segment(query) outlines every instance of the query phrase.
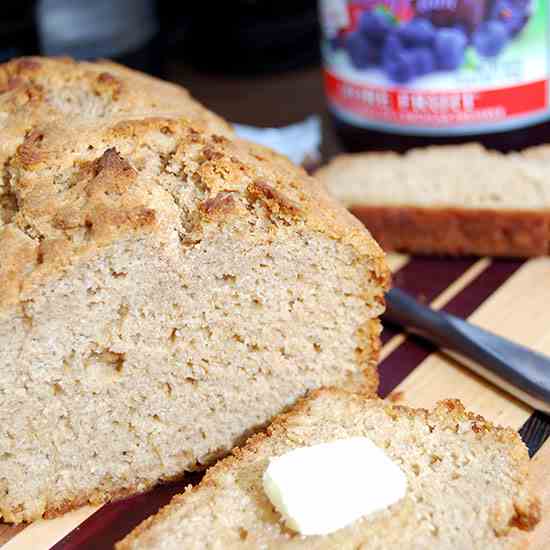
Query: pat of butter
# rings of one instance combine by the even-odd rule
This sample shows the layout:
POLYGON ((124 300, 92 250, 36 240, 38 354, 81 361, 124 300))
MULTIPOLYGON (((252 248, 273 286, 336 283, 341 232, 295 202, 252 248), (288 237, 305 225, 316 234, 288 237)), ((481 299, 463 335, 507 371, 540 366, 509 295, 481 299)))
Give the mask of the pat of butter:
POLYGON ((324 535, 345 527, 362 517, 391 505, 405 496, 407 484, 406 476, 384 451, 367 438, 357 437, 295 449, 278 457, 272 458, 263 476, 264 491, 290 528, 304 535, 324 535))

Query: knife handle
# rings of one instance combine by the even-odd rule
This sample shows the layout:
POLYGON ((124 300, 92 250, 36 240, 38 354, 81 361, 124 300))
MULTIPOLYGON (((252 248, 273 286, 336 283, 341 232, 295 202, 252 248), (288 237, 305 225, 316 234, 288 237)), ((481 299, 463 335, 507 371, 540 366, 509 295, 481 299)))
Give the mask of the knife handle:
POLYGON ((428 340, 484 378, 538 410, 550 413, 550 359, 544 356, 447 313, 434 310, 421 304, 399 289, 393 288, 386 294, 387 311, 383 318, 392 323, 403 326, 409 331, 420 335, 428 340))

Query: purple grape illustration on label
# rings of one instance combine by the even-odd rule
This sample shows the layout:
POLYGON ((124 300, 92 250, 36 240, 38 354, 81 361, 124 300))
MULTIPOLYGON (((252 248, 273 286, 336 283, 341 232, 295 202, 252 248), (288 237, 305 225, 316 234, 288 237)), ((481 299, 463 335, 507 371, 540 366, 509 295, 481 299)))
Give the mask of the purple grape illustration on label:
POLYGON ((532 14, 533 8, 533 4, 532 0, 495 0, 490 11, 490 19, 501 22, 505 26, 510 37, 515 37, 525 26, 532 14))
POLYGON ((366 11, 360 16, 358 29, 367 39, 378 42, 383 42, 394 25, 392 21, 391 16, 388 12, 382 9, 376 9, 372 11, 366 11))
POLYGON ((433 45, 436 33, 436 31, 432 23, 427 19, 419 17, 399 26, 397 30, 397 34, 403 44, 408 47, 423 46, 429 47, 433 45))
POLYGON ((359 69, 363 69, 377 64, 379 57, 379 50, 378 45, 374 44, 359 31, 356 31, 349 34, 346 41, 346 44, 351 61, 354 66, 359 69))
POLYGON ((509 41, 509 34, 505 25, 501 22, 497 20, 491 20, 482 24, 473 35, 473 43, 480 56, 487 57, 495 57, 499 55, 509 41))
POLYGON ((411 52, 404 47, 397 34, 394 32, 387 38, 382 55, 382 68, 390 79, 398 83, 404 83, 409 81, 416 76, 415 57, 411 52))
POLYGON ((550 0, 320 0, 324 17, 322 24, 325 39, 323 43, 324 77, 329 103, 338 119, 355 126, 398 134, 430 136, 466 136, 507 131, 511 128, 526 128, 550 120, 550 98, 548 94, 550 83, 550 0))
POLYGON ((449 71, 456 70, 462 63, 464 59, 467 42, 467 38, 463 31, 458 28, 441 28, 437 33, 434 46, 438 67, 442 70, 449 71))
POLYGON ((411 53, 414 55, 418 76, 423 76, 429 74, 433 72, 437 69, 437 64, 435 54, 431 48, 425 47, 411 49, 411 53))
POLYGON ((414 2, 416 13, 421 16, 428 18, 435 26, 442 27, 452 27, 459 26, 465 31, 468 36, 476 30, 483 21, 487 12, 488 2, 485 0, 417 0, 414 2))
POLYGON ((391 2, 367 3, 360 10, 355 23, 340 42, 347 51, 350 62, 355 69, 362 71, 376 68, 382 71, 390 81, 400 84, 405 84, 417 78, 432 74, 456 71, 463 66, 472 68, 471 54, 469 65, 465 62, 467 53, 475 51, 480 58, 492 59, 500 55, 514 38, 524 28, 532 13, 533 0, 412 0, 410 14, 401 20, 390 10, 391 2))

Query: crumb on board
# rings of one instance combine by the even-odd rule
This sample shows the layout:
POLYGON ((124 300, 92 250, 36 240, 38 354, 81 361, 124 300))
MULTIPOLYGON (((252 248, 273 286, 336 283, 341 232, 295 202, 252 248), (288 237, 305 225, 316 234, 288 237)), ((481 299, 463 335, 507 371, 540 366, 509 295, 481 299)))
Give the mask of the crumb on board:
POLYGON ((396 402, 402 401, 404 398, 404 392, 402 391, 395 391, 388 395, 387 400, 388 400, 395 403, 396 402))

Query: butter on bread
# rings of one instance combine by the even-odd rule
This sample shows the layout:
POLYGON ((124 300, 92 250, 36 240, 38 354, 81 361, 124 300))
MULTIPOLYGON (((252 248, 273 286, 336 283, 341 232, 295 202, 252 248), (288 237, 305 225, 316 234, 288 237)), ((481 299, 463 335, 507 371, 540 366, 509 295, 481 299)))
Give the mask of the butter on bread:
MULTIPOLYGON (((496 550, 527 547, 523 531, 532 529, 540 519, 539 503, 530 486, 528 453, 518 434, 512 430, 498 427, 469 412, 456 400, 441 401, 432 411, 401 406, 336 389, 321 389, 302 400, 289 412, 275 419, 266 432, 252 437, 244 447, 235 449, 233 455, 210 468, 201 482, 177 496, 156 515, 146 520, 116 546, 117 550, 228 549, 254 548, 277 549, 281 548, 326 549, 340 548, 385 549, 496 550), (404 498, 388 508, 368 515, 328 535, 302 536, 287 528, 281 515, 276 511, 262 488, 262 478, 270 459, 297 448, 352 437, 367 437, 385 452, 407 476, 407 491, 404 498)), ((325 485, 339 483, 339 471, 349 465, 345 461, 337 467, 325 473, 325 485)))
POLYGON ((262 477, 263 490, 288 528, 303 535, 326 535, 350 525, 358 519, 389 507, 405 496, 407 487, 406 476, 397 464, 389 458, 386 452, 366 437, 346 437, 312 445, 305 445, 288 451, 280 455, 271 457, 262 477), (338 483, 326 483, 326 473, 338 469, 338 483))
POLYGON ((142 490, 208 464, 310 389, 329 384, 361 384, 367 392, 375 389, 381 313, 389 275, 382 251, 360 224, 325 193, 322 186, 288 161, 265 148, 234 139, 230 126, 192 100, 184 90, 109 63, 77 63, 67 60, 35 58, 16 60, 0 66, 0 118, 3 138, 0 142, 0 431, 0 518, 16 523, 54 515, 89 502, 96 504, 142 490))

